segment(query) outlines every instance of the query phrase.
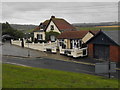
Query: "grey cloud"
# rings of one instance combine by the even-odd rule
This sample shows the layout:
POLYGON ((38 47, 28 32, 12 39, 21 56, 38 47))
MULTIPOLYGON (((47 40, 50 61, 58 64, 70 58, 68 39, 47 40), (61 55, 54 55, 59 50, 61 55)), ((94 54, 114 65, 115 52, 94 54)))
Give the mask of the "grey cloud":
POLYGON ((3 21, 7 21, 13 23, 25 23, 38 24, 43 21, 50 18, 51 15, 56 15, 54 16, 59 17, 67 19, 70 23, 89 22, 94 22, 111 21, 116 21, 117 19, 118 10, 117 9, 118 6, 117 3, 113 3, 108 2, 106 3, 102 3, 84 2, 75 3, 73 2, 70 3, 66 2, 62 3, 58 2, 54 3, 50 2, 51 3, 45 2, 22 2, 18 3, 13 2, 9 3, 5 2, 7 3, 3 3, 3 7, 2 8, 3 12, 2 17, 3 15, 3 21))

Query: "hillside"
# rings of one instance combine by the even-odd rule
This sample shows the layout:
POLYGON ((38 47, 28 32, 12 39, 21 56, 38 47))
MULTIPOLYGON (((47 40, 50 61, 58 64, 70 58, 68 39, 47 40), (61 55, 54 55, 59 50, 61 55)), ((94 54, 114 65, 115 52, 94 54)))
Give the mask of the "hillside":
POLYGON ((26 31, 34 29, 36 26, 37 25, 26 25, 14 24, 9 24, 15 29, 20 30, 24 32, 26 32, 26 31))
POLYGON ((89 27, 102 26, 109 26, 120 25, 120 23, 116 22, 102 22, 98 23, 73 23, 72 25, 76 27, 89 27))
MULTIPOLYGON (((11 27, 18 30, 25 32, 29 32, 34 30, 33 29, 38 25, 27 25, 15 24, 10 24, 11 27)), ((2 23, 0 23, 0 29, 2 29, 2 23)))
MULTIPOLYGON (((117 27, 106 27, 107 26, 114 26, 119 25, 120 27, 120 22, 118 25, 118 22, 101 22, 99 23, 73 23, 72 25, 78 29, 76 30, 96 30, 100 29, 107 30, 115 30, 119 28, 117 27), (100 27, 103 26, 104 26, 104 27, 100 27)), ((31 32, 34 30, 32 29, 36 29, 34 28, 38 26, 36 25, 28 25, 14 24, 9 24, 15 29, 20 30, 24 32, 24 33, 27 32, 31 32)), ((0 23, 0 27, 1 29, 1 24, 3 23, 0 23)))
POLYGON ((116 22, 103 22, 99 23, 74 23, 73 26, 76 27, 77 30, 119 30, 120 23, 116 22))

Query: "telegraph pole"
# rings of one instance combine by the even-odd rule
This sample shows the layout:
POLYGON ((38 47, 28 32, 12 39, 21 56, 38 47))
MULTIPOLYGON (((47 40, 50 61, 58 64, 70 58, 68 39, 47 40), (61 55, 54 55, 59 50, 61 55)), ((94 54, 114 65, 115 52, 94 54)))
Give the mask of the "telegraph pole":
POLYGON ((26 34, 28 33, 25 33, 27 37, 28 49, 28 57, 30 57, 29 45, 29 41, 28 38, 30 33, 26 34))

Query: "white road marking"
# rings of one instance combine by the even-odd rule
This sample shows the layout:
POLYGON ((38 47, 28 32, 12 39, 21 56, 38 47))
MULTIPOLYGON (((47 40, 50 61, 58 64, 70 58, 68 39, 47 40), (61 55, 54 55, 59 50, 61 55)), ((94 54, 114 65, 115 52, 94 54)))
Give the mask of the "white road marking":
POLYGON ((17 65, 27 67, 31 67, 26 65, 14 63, 8 62, 4 62, 4 63, 17 65))

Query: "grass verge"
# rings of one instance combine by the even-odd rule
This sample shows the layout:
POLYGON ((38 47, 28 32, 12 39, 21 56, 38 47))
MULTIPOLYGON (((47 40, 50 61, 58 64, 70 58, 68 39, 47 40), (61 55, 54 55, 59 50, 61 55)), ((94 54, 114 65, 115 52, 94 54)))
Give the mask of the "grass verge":
POLYGON ((109 79, 98 76, 91 75, 79 73, 68 72, 55 70, 47 69, 38 68, 28 67, 19 66, 7 64, 3 64, 3 82, 3 88, 118 88, 118 80, 114 79, 109 79))

